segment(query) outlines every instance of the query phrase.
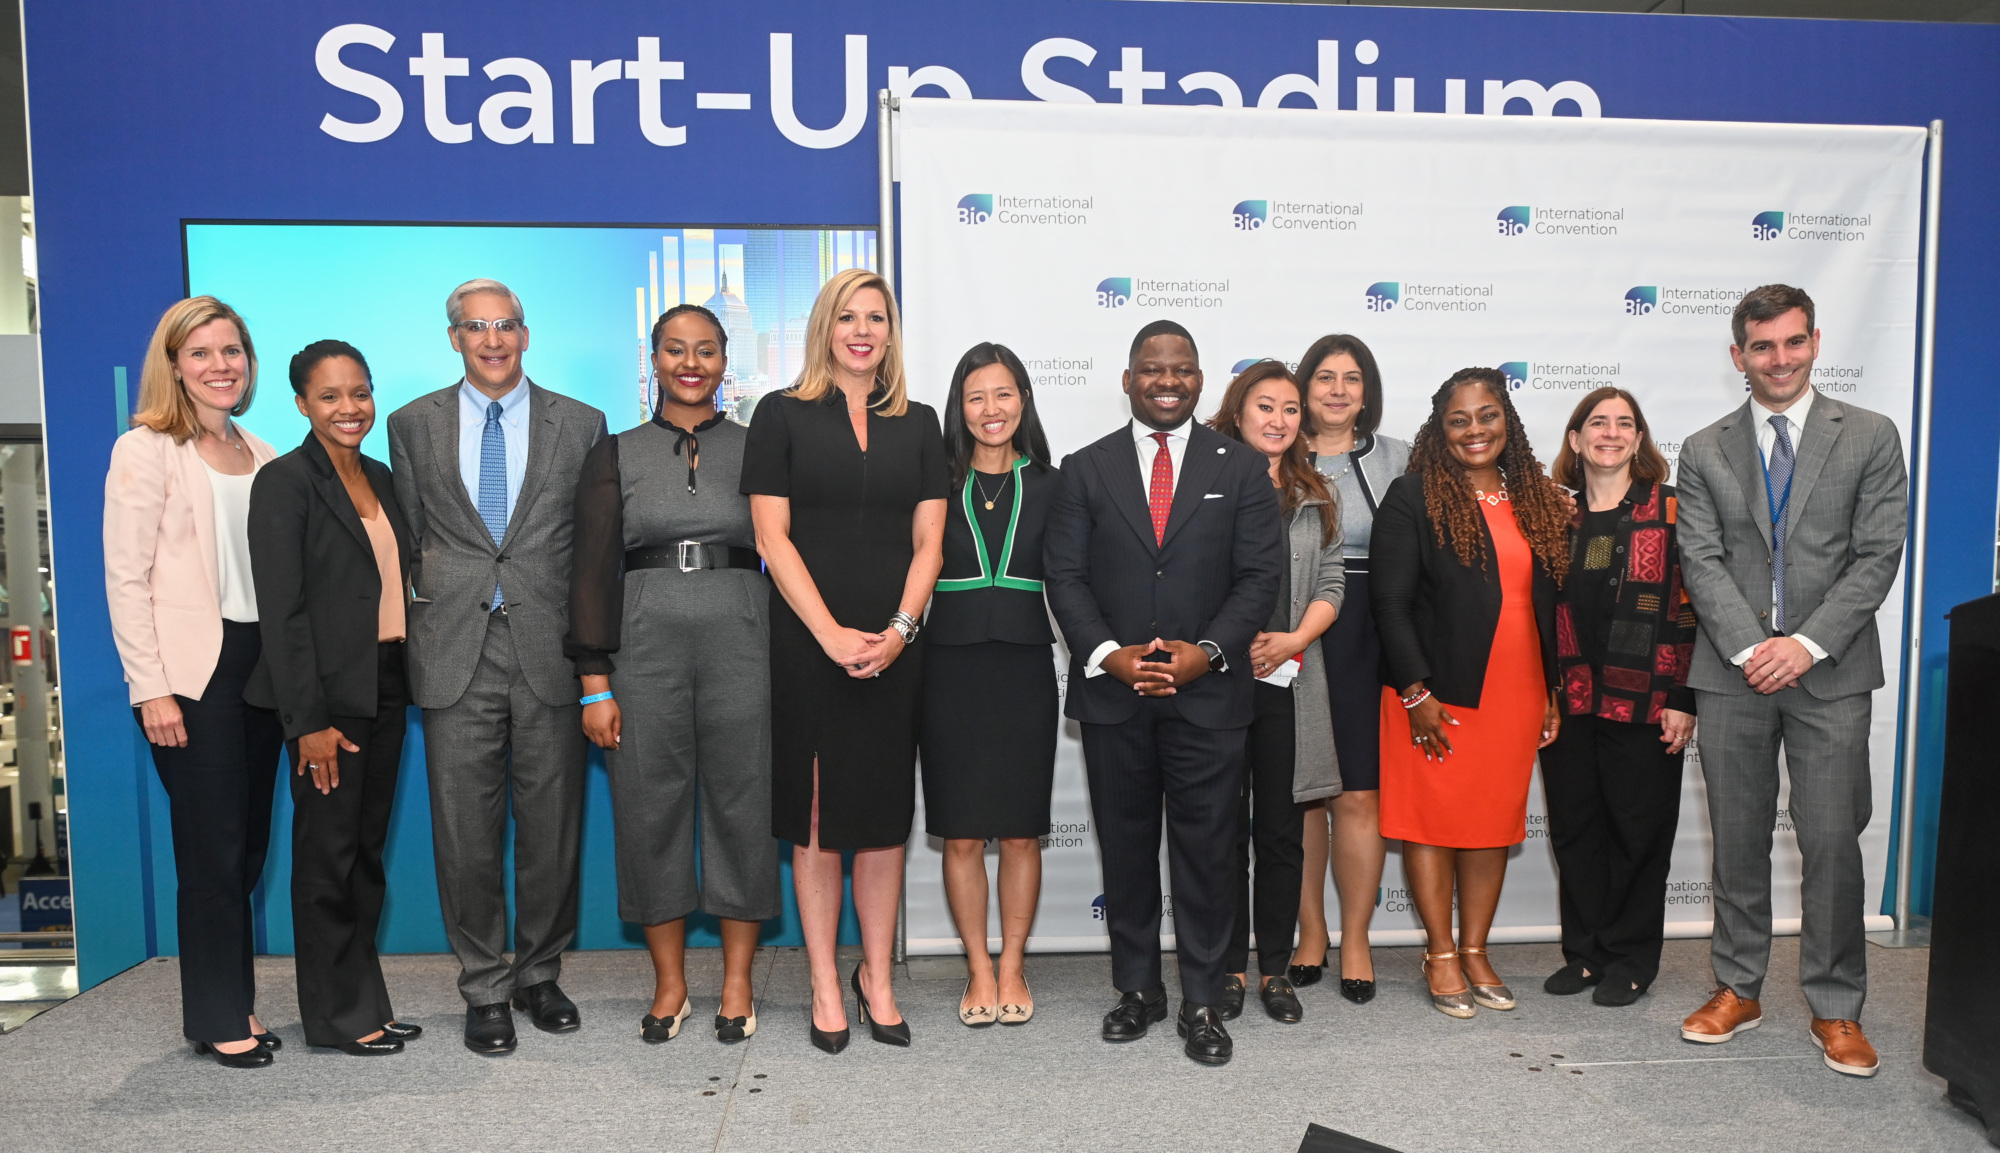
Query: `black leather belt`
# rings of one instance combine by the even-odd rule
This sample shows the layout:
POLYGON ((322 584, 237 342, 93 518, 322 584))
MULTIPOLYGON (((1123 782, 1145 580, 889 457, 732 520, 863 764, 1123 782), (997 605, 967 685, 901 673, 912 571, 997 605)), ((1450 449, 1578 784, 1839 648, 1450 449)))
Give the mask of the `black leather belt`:
POLYGON ((762 567, 760 558, 755 549, 691 541, 681 541, 671 545, 628 550, 625 555, 624 566, 627 571, 638 569, 676 569, 683 572, 711 569, 735 568, 759 572, 762 567))

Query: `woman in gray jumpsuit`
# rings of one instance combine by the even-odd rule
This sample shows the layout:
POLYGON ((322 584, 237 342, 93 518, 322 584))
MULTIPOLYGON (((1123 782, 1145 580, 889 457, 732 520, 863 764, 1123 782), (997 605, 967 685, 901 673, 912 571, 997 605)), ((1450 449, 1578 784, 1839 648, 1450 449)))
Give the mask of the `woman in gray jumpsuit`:
POLYGON ((586 459, 577 491, 570 633, 564 646, 582 680, 585 734, 604 750, 612 793, 620 918, 642 924, 656 971, 656 991, 640 1035, 652 1043, 674 1038, 693 1009, 684 971, 685 916, 697 910, 720 919, 725 974, 715 1033, 722 1042, 746 1039, 756 1029, 750 970, 760 923, 780 913, 777 846, 770 832, 769 587, 755 550, 748 498, 738 492, 746 430, 718 413, 714 401, 726 367, 726 334, 712 312, 682 304, 661 315, 651 334, 659 397, 653 420, 600 442, 586 459), (700 816, 698 875, 696 813, 700 816))

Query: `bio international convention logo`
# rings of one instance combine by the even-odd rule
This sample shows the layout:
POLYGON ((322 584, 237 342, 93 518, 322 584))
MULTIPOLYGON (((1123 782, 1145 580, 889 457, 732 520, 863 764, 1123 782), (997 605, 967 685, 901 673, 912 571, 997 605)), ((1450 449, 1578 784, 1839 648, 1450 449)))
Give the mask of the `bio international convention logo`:
POLYGON ((1657 286, 1634 286, 1628 290, 1624 297, 1625 314, 1632 316, 1642 316, 1651 314, 1658 306, 1659 290, 1657 286))
POLYGON ((1129 303, 1132 295, 1132 277, 1112 277, 1102 280, 1097 286, 1095 292, 1097 304, 1101 307, 1115 309, 1129 303))
POLYGON ((1532 208, 1528 206, 1510 206, 1500 211, 1496 217, 1498 235, 1509 237, 1521 236, 1528 231, 1532 217, 1532 208))
POLYGON ((1767 241, 1777 239, 1785 233, 1785 212, 1773 210, 1759 213, 1753 218, 1751 229, 1753 238, 1760 241, 1767 241))
POLYGON ((1365 307, 1372 312, 1385 312, 1393 310, 1397 305, 1400 298, 1400 282, 1378 282, 1368 287, 1365 296, 1365 307))
POLYGON ((961 198, 957 205, 956 216, 960 224, 983 224, 992 218, 994 198, 992 194, 970 194, 961 198))
POLYGON ((1518 391, 1525 387, 1528 381, 1529 369, 1529 362, 1502 362, 1498 367, 1510 391, 1518 391))
POLYGON ((1268 200, 1245 200, 1237 204, 1231 211, 1232 226, 1241 231, 1254 231, 1263 228, 1268 219, 1268 200))

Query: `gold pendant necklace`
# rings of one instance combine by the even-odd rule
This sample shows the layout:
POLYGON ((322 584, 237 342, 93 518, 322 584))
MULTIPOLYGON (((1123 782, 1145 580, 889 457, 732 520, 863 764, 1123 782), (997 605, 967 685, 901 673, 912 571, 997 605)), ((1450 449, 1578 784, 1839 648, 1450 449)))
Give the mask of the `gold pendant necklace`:
POLYGON ((973 480, 983 501, 985 509, 989 511, 994 510, 996 498, 1005 494, 1012 477, 1011 471, 1004 480, 1000 489, 990 497, 985 492, 981 479, 975 471, 973 475, 973 480))

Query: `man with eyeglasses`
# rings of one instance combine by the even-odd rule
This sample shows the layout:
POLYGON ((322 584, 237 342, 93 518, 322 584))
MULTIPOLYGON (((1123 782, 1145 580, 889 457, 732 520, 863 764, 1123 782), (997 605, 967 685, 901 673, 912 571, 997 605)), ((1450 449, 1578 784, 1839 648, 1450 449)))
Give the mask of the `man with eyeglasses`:
POLYGON ((1106 1042, 1135 1041, 1168 1016, 1159 943, 1163 909, 1158 855, 1164 804, 1182 1001, 1176 1026, 1191 1060, 1215 1066, 1229 1061, 1233 1045, 1224 1025, 1224 957, 1235 919, 1233 854, 1252 703, 1251 641, 1274 612, 1285 558, 1279 502, 1261 452, 1192 421, 1203 383, 1194 339, 1182 325, 1161 319, 1141 328, 1131 346, 1124 383, 1133 419, 1065 460, 1044 536, 1046 594, 1071 654, 1065 715, 1079 722, 1102 860, 1106 916, 1119 1001, 1102 1022, 1106 1042))
POLYGON ((465 364, 462 381, 412 401, 389 417, 390 452, 397 493, 409 519, 414 543, 408 651, 413 698, 423 710, 436 865, 446 935, 461 965, 459 988, 468 1003, 464 1043, 475 1053, 498 1055, 517 1046, 510 1002, 545 1032, 570 1032, 579 1026, 578 1010, 557 985, 561 954, 575 932, 586 747, 580 720, 580 685, 561 649, 567 629, 574 495, 584 457, 607 430, 601 411, 528 381, 521 365, 530 337, 518 296, 498 281, 475 278, 447 296, 448 337, 465 364), (511 799, 514 824, 515 931, 513 959, 508 960, 504 840, 511 799))

